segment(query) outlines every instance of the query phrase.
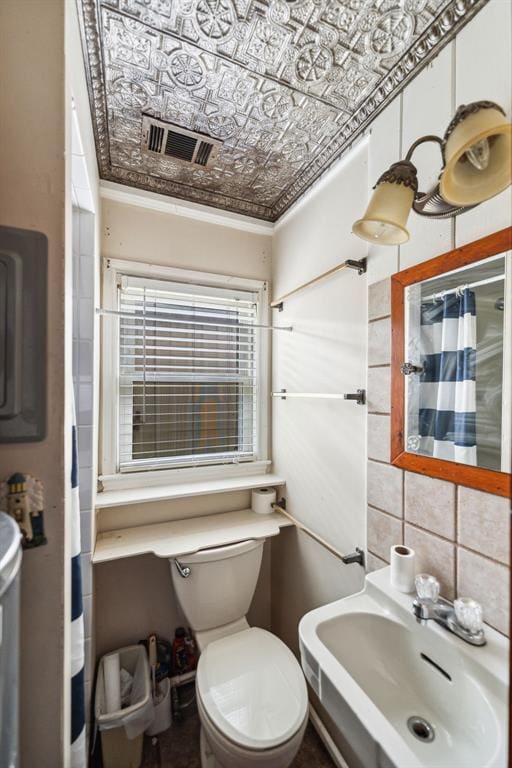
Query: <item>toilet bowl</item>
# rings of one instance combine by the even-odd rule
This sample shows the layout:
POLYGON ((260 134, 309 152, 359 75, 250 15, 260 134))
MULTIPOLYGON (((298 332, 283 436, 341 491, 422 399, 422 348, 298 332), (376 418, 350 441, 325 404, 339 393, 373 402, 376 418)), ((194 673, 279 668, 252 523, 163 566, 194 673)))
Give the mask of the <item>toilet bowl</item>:
POLYGON ((308 701, 306 683, 300 666, 289 648, 269 631, 249 626, 245 617, 251 601, 259 574, 264 541, 251 540, 219 548, 204 550, 179 558, 179 567, 170 560, 172 577, 178 600, 195 635, 201 654, 197 668, 196 689, 199 715, 201 722, 201 768, 288 768, 300 747, 308 719, 308 701))

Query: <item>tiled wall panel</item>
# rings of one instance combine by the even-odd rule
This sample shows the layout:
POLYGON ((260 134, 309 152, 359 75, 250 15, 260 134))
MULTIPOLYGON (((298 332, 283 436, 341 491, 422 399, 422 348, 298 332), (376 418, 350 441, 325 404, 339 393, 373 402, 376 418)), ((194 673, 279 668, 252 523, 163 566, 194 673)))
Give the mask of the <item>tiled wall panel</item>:
MULTIPOLYGON (((416 550, 417 570, 432 573, 439 578, 443 595, 451 600, 456 596, 471 596, 483 603, 486 622, 501 632, 508 633, 508 595, 510 556, 509 538, 510 502, 504 498, 453 484, 439 479, 401 470, 389 464, 389 416, 382 412, 383 403, 390 403, 381 390, 385 384, 389 387, 390 357, 386 364, 368 368, 368 449, 367 494, 368 505, 367 526, 368 570, 382 568, 389 560, 389 547, 394 544, 404 543, 416 550)), ((390 288, 379 283, 370 286, 368 313, 379 320, 369 319, 369 338, 374 334, 373 326, 383 322, 381 298, 390 288)))
MULTIPOLYGON (((430 571, 439 577, 445 596, 470 595, 483 603, 486 621, 501 632, 508 633, 509 579, 510 557, 509 544, 510 504, 503 498, 401 470, 388 471, 389 451, 390 369, 389 345, 383 329, 389 325, 389 277, 395 272, 421 262, 510 225, 512 193, 511 188, 464 215, 445 221, 427 220, 412 213, 408 222, 410 241, 399 247, 370 246, 368 253, 369 306, 368 435, 368 569, 374 570, 390 559, 386 548, 390 531, 396 534, 396 544, 404 541, 417 551, 419 569, 430 571), (403 531, 389 523, 390 514, 404 518, 403 531), (400 509, 399 476, 403 478, 403 503, 400 509), (378 535, 388 531, 388 538, 378 535)), ((442 135, 458 105, 481 99, 496 100, 510 116, 512 104, 512 55, 510 47, 510 31, 512 24, 512 4, 501 0, 491 0, 474 19, 374 122, 368 151, 370 188, 387 167, 404 155, 414 140, 428 133, 442 135)), ((439 148, 433 144, 419 147, 413 157, 418 169, 420 189, 427 190, 436 180, 440 165, 439 148)))
POLYGON ((91 657, 93 577, 91 559, 92 539, 93 439, 93 394, 94 344, 94 214, 74 208, 73 213, 73 375, 78 437, 79 484, 82 557, 81 555, 85 645, 85 681, 87 705, 86 718, 89 713, 89 700, 93 671, 93 661, 91 657))

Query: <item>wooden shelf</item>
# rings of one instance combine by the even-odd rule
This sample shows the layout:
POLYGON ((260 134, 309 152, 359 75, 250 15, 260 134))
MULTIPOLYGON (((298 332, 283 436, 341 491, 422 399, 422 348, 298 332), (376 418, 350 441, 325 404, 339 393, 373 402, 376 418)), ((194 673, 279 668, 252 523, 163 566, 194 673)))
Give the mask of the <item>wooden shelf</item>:
POLYGON ((281 527, 293 525, 291 521, 279 512, 263 515, 255 513, 249 509, 239 511, 216 514, 176 521, 139 526, 111 531, 98 534, 92 560, 94 564, 150 553, 163 558, 172 558, 195 552, 201 549, 221 546, 249 539, 268 538, 279 534, 281 527))
POLYGON ((241 490, 250 490, 256 488, 268 486, 275 487, 285 484, 285 479, 277 475, 268 473, 268 474, 251 475, 176 484, 155 486, 147 486, 117 490, 105 491, 96 495, 96 508, 107 508, 147 502, 151 502, 227 492, 241 490))

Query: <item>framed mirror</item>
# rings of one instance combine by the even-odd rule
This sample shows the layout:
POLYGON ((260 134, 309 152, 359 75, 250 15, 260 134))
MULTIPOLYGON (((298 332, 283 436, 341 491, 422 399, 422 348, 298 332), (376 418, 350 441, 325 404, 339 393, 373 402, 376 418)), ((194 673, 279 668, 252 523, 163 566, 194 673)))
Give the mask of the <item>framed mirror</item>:
POLYGON ((392 276, 392 355, 391 462, 397 466, 503 496, 511 495, 512 437, 512 227, 496 233, 405 270, 392 276))

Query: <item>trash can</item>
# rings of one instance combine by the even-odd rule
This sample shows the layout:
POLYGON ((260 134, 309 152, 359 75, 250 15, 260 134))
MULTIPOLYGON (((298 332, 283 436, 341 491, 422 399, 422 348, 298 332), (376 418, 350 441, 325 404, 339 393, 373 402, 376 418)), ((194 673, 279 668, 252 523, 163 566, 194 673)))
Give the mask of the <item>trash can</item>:
POLYGON ((170 690, 171 690, 170 679, 167 677, 157 684, 157 690, 156 695, 153 700, 154 708, 154 720, 145 733, 149 736, 155 736, 165 731, 172 725, 172 720, 170 690))
POLYGON ((154 711, 151 693, 149 666, 146 650, 142 645, 132 645, 120 649, 102 657, 99 664, 95 696, 95 714, 96 724, 101 736, 101 745, 104 768, 139 768, 142 757, 144 731, 153 723, 154 711), (113 711, 108 711, 107 700, 112 694, 106 689, 113 682, 106 679, 105 669, 109 662, 117 653, 119 657, 119 668, 122 680, 117 682, 122 694, 121 707, 113 711))

